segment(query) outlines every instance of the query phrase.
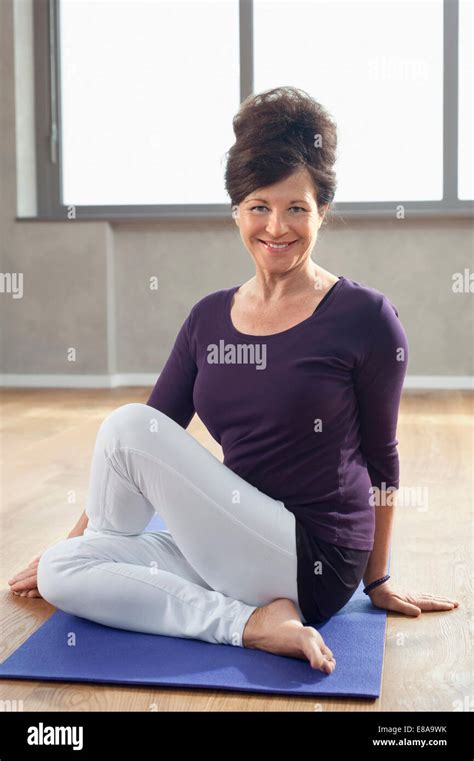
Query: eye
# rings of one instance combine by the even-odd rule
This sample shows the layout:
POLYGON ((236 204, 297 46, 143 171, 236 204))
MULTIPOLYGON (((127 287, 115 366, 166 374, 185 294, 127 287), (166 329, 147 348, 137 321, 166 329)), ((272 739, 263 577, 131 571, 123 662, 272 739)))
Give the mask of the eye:
MULTIPOLYGON (((251 211, 253 211, 259 209, 267 209, 267 207, 263 205, 261 205, 257 206, 251 207, 251 211)), ((297 209, 304 212, 306 211, 306 209, 302 207, 294 206, 289 208, 293 209, 297 209)))

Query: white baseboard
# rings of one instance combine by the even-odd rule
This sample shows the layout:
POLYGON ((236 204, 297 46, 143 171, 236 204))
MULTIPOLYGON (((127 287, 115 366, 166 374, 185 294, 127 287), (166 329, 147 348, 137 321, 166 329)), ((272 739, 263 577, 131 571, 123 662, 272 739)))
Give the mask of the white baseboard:
POLYGON ((114 388, 124 386, 150 387, 155 384, 159 373, 128 373, 108 375, 76 374, 67 375, 55 374, 0 374, 0 387, 37 388, 114 388))
MULTIPOLYGON (((159 373, 127 373, 108 375, 97 375, 77 374, 73 375, 49 374, 7 374, 0 374, 0 387, 9 388, 89 388, 150 387, 154 386, 159 373)), ((414 376, 407 375, 404 385, 404 390, 418 389, 433 390, 474 390, 474 376, 414 376)))
POLYGON ((474 390, 474 376, 423 376, 407 375, 404 384, 404 390, 420 389, 431 390, 474 390))

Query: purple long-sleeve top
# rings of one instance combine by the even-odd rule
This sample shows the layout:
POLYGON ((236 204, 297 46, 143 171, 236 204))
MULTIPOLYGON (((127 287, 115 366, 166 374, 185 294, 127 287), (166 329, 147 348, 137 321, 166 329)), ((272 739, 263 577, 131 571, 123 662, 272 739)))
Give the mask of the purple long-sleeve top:
POLYGON ((312 537, 343 547, 372 550, 375 524, 374 489, 399 489, 399 461, 396 436, 399 405, 408 359, 408 341, 395 306, 379 291, 340 275, 311 316, 291 328, 272 335, 257 336, 240 332, 233 325, 230 314, 232 296, 240 286, 219 290, 200 299, 192 308, 179 331, 169 357, 147 402, 186 428, 196 411, 216 441, 222 446, 225 465, 261 491, 284 504, 295 516, 298 535, 298 582, 302 597, 307 597, 307 587, 314 579, 312 537))

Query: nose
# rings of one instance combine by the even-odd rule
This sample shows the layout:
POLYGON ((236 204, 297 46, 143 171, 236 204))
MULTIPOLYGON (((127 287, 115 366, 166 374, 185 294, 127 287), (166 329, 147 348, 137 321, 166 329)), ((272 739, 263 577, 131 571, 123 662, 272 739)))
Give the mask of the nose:
POLYGON ((282 214, 280 214, 277 212, 272 212, 268 220, 266 227, 266 232, 275 240, 282 236, 286 233, 288 229, 288 225, 285 221, 282 214))

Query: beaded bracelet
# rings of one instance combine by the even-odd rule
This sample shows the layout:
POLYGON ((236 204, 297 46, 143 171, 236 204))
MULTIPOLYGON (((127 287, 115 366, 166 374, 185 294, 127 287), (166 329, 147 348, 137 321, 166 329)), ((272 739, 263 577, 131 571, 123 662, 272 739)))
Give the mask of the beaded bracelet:
POLYGON ((372 582, 364 588, 363 592, 368 595, 370 591, 376 587, 380 585, 386 581, 391 577, 388 574, 372 582))

